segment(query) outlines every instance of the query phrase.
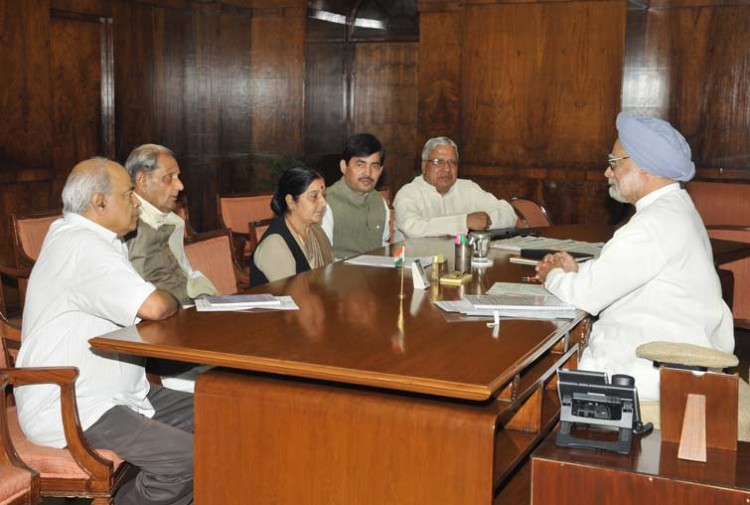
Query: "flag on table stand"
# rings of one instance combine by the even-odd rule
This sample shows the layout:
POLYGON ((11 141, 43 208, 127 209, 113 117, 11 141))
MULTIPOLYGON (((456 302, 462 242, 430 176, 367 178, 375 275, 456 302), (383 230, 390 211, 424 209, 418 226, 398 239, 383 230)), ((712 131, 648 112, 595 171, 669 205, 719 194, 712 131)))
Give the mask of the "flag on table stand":
POLYGON ((403 266, 405 258, 405 249, 404 245, 400 245, 393 254, 394 262, 394 266, 396 267, 403 266))
POLYGON ((394 262, 394 267, 399 268, 397 267, 401 266, 401 285, 400 298, 403 299, 404 295, 404 281, 405 245, 400 245, 393 254, 394 262))

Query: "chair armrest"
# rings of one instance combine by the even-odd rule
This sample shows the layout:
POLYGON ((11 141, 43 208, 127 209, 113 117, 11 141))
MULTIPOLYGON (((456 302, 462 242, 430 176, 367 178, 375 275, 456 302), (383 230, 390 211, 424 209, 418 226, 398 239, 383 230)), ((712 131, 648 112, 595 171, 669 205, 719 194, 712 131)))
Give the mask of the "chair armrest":
POLYGON ((3 314, 0 314, 0 335, 3 339, 12 341, 20 344, 21 340, 21 329, 15 325, 10 323, 3 314))
POLYGON ((79 373, 78 369, 74 367, 47 367, 45 368, 24 368, 0 370, 0 376, 5 376, 9 385, 16 386, 46 384, 54 384, 60 387, 61 408, 64 431, 67 447, 77 464, 86 472, 96 478, 106 479, 112 473, 113 463, 95 452, 85 439, 78 415, 77 404, 75 394, 75 381, 79 373))
POLYGON ((233 257, 233 265, 235 273, 235 277, 237 281, 237 286, 239 292, 250 288, 250 281, 249 268, 241 268, 233 257))
POLYGON ((259 242, 257 235, 257 221, 252 221, 248 223, 248 234, 245 240, 248 244, 249 256, 252 256, 259 242))
POLYGON ((21 329, 8 321, 2 313, 0 313, 0 337, 3 341, 3 350, 5 361, 8 367, 13 367, 15 362, 15 358, 20 350, 21 340, 21 329))
POLYGON ((31 271, 31 266, 24 265, 19 267, 15 266, 8 265, 4 263, 0 263, 0 275, 4 275, 15 279, 24 278, 29 278, 31 271))
POLYGON ((254 251, 257 246, 259 242, 257 235, 257 230, 259 227, 268 226, 271 224, 274 218, 268 218, 264 219, 252 221, 248 223, 249 236, 248 240, 251 245, 251 251, 254 251))
POLYGON ((18 454, 13 443, 8 427, 7 415, 6 414, 7 410, 6 389, 8 385, 7 377, 0 375, 0 444, 2 447, 0 454, 0 459, 12 465, 28 471, 32 474, 32 479, 38 480, 38 473, 34 470, 25 464, 18 454))

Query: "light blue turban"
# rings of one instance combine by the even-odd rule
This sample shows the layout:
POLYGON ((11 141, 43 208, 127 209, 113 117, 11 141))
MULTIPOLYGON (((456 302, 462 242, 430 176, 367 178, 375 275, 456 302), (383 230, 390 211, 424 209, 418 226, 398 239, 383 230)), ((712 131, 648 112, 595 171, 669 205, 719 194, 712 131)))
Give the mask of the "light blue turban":
POLYGON ((668 122, 652 117, 638 117, 622 111, 616 118, 616 125, 620 142, 631 158, 643 169, 652 174, 677 181, 688 181, 695 176, 695 167, 691 159, 691 149, 684 137, 668 122))

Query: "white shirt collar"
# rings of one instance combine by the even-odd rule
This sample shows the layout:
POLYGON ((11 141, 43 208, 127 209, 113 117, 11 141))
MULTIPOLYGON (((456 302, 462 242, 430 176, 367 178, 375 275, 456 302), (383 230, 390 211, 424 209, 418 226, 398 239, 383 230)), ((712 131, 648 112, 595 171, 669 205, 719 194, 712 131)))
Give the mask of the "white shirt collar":
POLYGON ((69 212, 63 212, 63 220, 67 223, 76 226, 80 226, 91 230, 99 235, 107 241, 111 243, 122 243, 121 239, 117 235, 116 233, 100 225, 80 214, 69 212))
POLYGON ((162 225, 167 224, 178 226, 182 223, 182 219, 173 212, 163 212, 142 197, 136 193, 134 193, 135 195, 141 203, 139 218, 150 226, 155 229, 159 229, 162 225))
POLYGON ((658 189, 641 198, 635 203, 636 211, 642 210, 644 208, 660 198, 665 195, 681 189, 679 183, 676 182, 658 189))

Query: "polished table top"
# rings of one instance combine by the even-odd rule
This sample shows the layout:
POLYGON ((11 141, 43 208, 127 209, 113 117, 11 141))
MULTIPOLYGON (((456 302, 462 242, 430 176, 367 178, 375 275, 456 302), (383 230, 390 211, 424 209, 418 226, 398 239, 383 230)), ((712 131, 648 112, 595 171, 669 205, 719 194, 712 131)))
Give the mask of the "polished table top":
MULTIPOLYGON (((458 299, 465 293, 485 292, 497 281, 515 281, 533 272, 533 268, 508 263, 509 253, 491 249, 492 266, 474 270, 474 281, 460 288, 433 285, 427 290, 414 290, 408 269, 404 285, 405 299, 399 299, 400 269, 353 266, 341 262, 252 289, 248 292, 292 295, 300 311, 230 312, 197 312, 191 308, 163 321, 151 321, 90 340, 94 348, 138 355, 369 386, 471 400, 486 400, 492 396, 517 373, 540 356, 566 332, 586 315, 581 311, 575 320, 505 320, 497 337, 483 321, 448 322, 443 312, 431 303, 431 299, 458 299)), ((613 233, 609 227, 559 226, 543 229, 543 235, 603 242, 613 233)), ((453 242, 446 239, 414 239, 407 242, 407 256, 424 256, 442 252, 452 265, 453 242)))

